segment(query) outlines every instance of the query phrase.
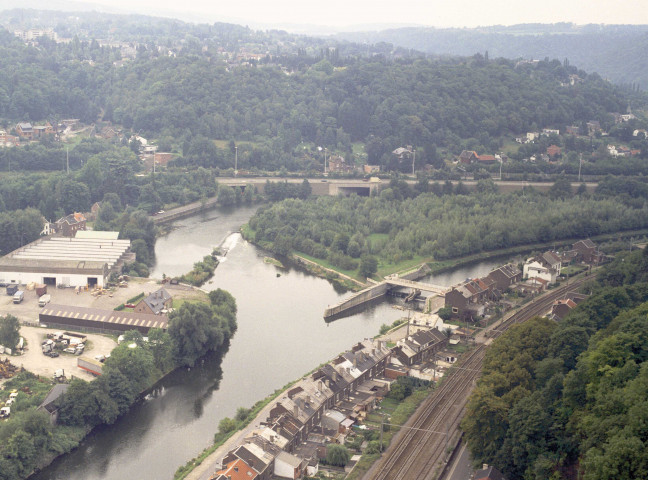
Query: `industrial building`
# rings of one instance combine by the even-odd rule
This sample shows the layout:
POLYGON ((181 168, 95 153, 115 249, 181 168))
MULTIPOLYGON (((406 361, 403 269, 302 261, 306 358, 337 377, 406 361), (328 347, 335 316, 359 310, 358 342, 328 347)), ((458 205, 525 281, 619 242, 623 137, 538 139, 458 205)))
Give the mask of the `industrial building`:
POLYGON ((38 240, 22 247, 0 258, 0 283, 8 283, 27 284, 32 282, 55 286, 75 287, 80 286, 103 287, 111 272, 120 273, 123 264, 134 260, 134 254, 130 252, 130 240, 121 240, 94 238, 43 237, 38 240))
POLYGON ((65 329, 73 329, 96 333, 122 333, 129 330, 137 330, 144 334, 148 333, 151 328, 158 328, 166 330, 168 325, 168 317, 164 315, 158 315, 139 313, 128 311, 118 311, 65 305, 49 304, 39 312, 39 322, 49 327, 65 329))

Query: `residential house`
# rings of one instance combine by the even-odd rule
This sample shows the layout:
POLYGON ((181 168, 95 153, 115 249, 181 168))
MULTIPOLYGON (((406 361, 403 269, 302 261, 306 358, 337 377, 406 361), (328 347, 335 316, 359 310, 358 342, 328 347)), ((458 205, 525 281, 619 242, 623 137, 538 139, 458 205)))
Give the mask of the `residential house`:
POLYGON ((522 280, 522 272, 517 267, 512 264, 506 264, 490 272, 487 277, 495 282, 495 286, 499 291, 503 292, 509 288, 514 284, 522 280))
POLYGON ((570 135, 574 135, 578 136, 580 133, 580 128, 577 126, 567 126, 566 129, 566 133, 570 135))
POLYGON ((392 350, 394 354, 403 365, 409 367, 415 364, 422 363, 434 357, 435 353, 446 347, 447 341, 447 336, 435 328, 427 330, 420 330, 404 339, 400 340, 392 350))
POLYGON ((321 422, 322 427, 324 434, 333 437, 342 432, 341 425, 345 421, 347 416, 336 410, 327 410, 322 417, 321 422))
POLYGON ((554 129, 544 128, 542 131, 541 135, 548 136, 553 134, 556 135, 560 135, 560 131, 558 129, 554 129))
POLYGON ((477 158, 478 163, 482 165, 490 165, 495 163, 499 160, 493 155, 478 155, 477 158))
POLYGON ((524 143, 531 143, 535 141, 535 139, 539 138, 540 134, 537 132, 527 132, 526 137, 526 142, 524 143))
POLYGON ((331 156, 328 160, 328 172, 347 173, 352 173, 355 169, 354 165, 350 164, 345 161, 344 157, 338 156, 331 156))
POLYGON ((380 166, 378 165, 364 165, 363 168, 365 174, 379 173, 380 171, 380 166))
POLYGON ((463 150, 460 155, 459 158, 459 162, 465 164, 470 164, 478 160, 478 154, 474 151, 463 150))
POLYGON ((589 239, 584 240, 580 240, 573 244, 573 248, 577 253, 577 258, 586 263, 591 264, 598 264, 602 259, 603 255, 598 252, 597 245, 589 239))
POLYGON ((238 458, 228 463, 224 468, 218 471, 210 477, 210 480, 252 480, 259 476, 257 472, 241 459, 238 458))
POLYGON ((411 159, 413 155, 413 146, 409 145, 405 147, 400 147, 394 150, 392 153, 394 155, 400 160, 411 159))
POLYGON ((634 137, 645 138, 643 139, 648 138, 648 131, 647 131, 644 129, 637 129, 633 131, 633 135, 634 137))
POLYGON ((136 313, 145 313, 159 315, 165 312, 163 311, 171 308, 173 303, 173 299, 166 289, 161 288, 147 296, 137 303, 133 310, 136 313))
POLYGON ((41 404, 38 408, 38 410, 44 410, 49 414, 51 423, 55 424, 57 420, 59 407, 57 401, 67 390, 70 384, 56 384, 50 391, 45 398, 41 404))
POLYGON ((296 480, 302 478, 306 472, 306 468, 308 464, 308 461, 281 450, 275 459, 274 466, 274 475, 281 478, 287 478, 292 480, 296 480))
POLYGON ((530 293, 533 294, 537 294, 541 293, 546 290, 550 282, 544 278, 536 277, 531 277, 520 283, 516 289, 516 291, 526 294, 530 293))
POLYGON ((474 279, 468 281, 462 285, 453 288, 445 294, 445 306, 451 308, 453 313, 460 314, 469 312, 476 315, 482 315, 484 308, 483 302, 487 299, 489 293, 484 283, 474 279))
POLYGON ((10 135, 4 130, 0 130, 0 147, 11 147, 18 146, 20 145, 19 138, 16 136, 10 135))
POLYGON ((552 306, 551 313, 551 317, 559 321, 563 319, 571 310, 578 305, 570 298, 560 299, 554 302, 552 306))
POLYGON ((68 237, 75 237, 77 231, 82 230, 86 230, 86 219, 82 213, 76 212, 61 218, 49 226, 51 233, 68 237))
POLYGON ((258 480, 270 480, 274 472, 274 465, 275 459, 281 450, 271 444, 258 439, 260 437, 254 437, 250 439, 246 439, 246 443, 229 452, 223 459, 223 463, 225 467, 240 459, 255 473, 258 480))
POLYGON ((560 272, 562 263, 561 258, 553 252, 549 251, 537 256, 528 259, 523 268, 523 273, 525 278, 539 278, 547 281, 551 283, 555 283, 560 272))
POLYGON ((17 124, 15 128, 16 132, 19 137, 24 138, 31 140, 33 137, 34 133, 32 124, 28 122, 23 122, 17 124))
POLYGON ((507 480, 500 471, 494 467, 484 464, 482 469, 478 470, 474 475, 474 480, 507 480))
POLYGON ((50 135, 55 133, 53 128, 51 124, 49 122, 42 126, 33 126, 32 129, 32 139, 45 137, 43 136, 47 135, 50 135))
POLYGON ((554 145, 550 145, 546 150, 546 154, 551 158, 553 159, 553 158, 561 156, 562 152, 562 149, 558 146, 554 145))

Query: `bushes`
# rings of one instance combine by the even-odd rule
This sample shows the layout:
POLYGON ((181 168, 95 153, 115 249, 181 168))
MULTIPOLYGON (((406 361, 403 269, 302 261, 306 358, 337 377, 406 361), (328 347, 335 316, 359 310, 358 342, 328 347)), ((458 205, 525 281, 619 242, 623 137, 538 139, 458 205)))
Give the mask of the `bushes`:
POLYGON ((196 286, 201 286, 213 276, 215 270, 219 263, 218 258, 213 254, 203 257, 203 260, 194 264, 192 271, 180 277, 179 281, 196 286))

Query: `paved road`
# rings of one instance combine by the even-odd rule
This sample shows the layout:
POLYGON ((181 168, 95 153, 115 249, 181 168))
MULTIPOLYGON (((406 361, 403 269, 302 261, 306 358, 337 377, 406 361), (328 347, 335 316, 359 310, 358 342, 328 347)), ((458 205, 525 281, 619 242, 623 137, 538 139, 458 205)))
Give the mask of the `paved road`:
POLYGON ((439 480, 470 480, 475 470, 472 466, 470 453, 465 443, 462 443, 452 462, 449 466, 445 475, 439 480))

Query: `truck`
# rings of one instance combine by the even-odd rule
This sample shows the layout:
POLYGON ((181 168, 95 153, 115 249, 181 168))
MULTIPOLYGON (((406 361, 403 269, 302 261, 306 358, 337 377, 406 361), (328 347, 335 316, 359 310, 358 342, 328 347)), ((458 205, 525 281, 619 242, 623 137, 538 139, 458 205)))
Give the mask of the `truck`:
POLYGON ((41 297, 46 294, 47 294, 47 285, 45 284, 36 284, 35 287, 36 294, 37 296, 41 297))
POLYGON ((82 356, 77 359, 77 363, 78 367, 96 376, 102 375, 103 364, 99 361, 89 357, 82 356))
POLYGON ((24 298, 24 291, 20 290, 18 290, 14 293, 13 298, 13 302, 14 304, 18 304, 22 302, 24 298))
POLYGON ((18 285, 16 284, 8 284, 6 288, 6 293, 7 295, 12 296, 18 291, 18 285))
POLYGON ((39 304, 39 307, 44 307, 45 305, 51 301, 51 295, 49 294, 45 294, 41 296, 40 296, 38 304, 39 304))

